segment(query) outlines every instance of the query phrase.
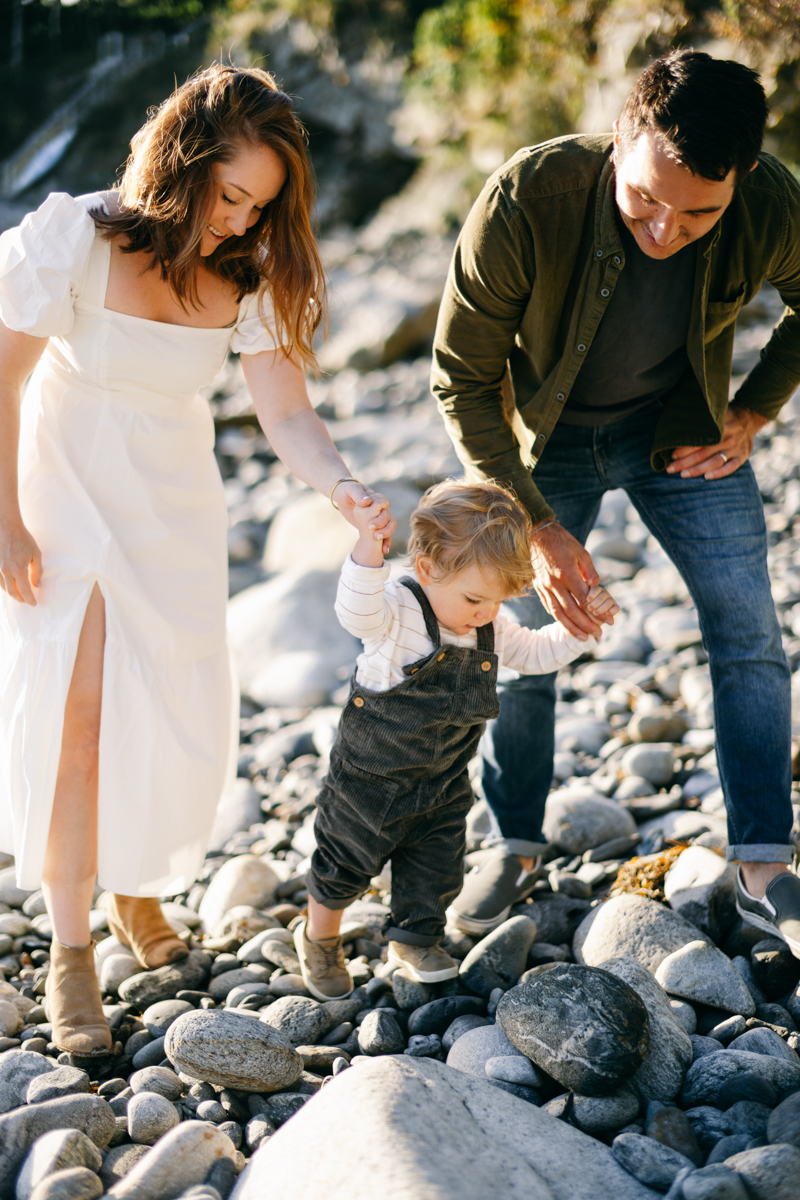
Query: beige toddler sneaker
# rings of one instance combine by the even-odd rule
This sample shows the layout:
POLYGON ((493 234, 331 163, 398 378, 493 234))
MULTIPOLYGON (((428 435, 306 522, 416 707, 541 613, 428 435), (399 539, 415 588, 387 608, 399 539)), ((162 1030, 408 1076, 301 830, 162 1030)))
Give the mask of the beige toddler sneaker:
POLYGON ((295 947, 300 963, 303 980, 309 992, 318 1000, 323 1002, 346 997, 353 991, 353 983, 345 964, 342 938, 338 937, 317 941, 310 941, 306 936, 307 921, 303 920, 295 929, 293 938, 295 947))
POLYGON ((438 943, 431 946, 419 947, 391 940, 388 945, 388 963, 393 966, 400 967, 417 982, 434 983, 453 978, 458 974, 458 963, 444 951, 438 943))

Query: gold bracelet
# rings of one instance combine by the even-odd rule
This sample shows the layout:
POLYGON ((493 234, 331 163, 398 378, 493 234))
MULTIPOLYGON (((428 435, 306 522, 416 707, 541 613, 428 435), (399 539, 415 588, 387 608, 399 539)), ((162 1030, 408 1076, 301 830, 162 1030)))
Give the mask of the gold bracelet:
POLYGON ((338 512, 339 507, 333 499, 333 494, 340 484, 346 482, 355 482, 360 484, 360 481, 352 477, 344 477, 336 481, 336 482, 331 489, 329 498, 332 505, 338 512))

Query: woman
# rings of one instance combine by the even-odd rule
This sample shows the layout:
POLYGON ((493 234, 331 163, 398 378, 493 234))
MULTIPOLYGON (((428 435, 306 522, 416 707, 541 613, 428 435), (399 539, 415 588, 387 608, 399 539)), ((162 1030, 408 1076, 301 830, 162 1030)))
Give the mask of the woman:
MULTIPOLYGON (((330 497, 347 519, 375 498, 350 475, 308 401, 301 368, 314 362, 311 340, 322 316, 325 286, 308 216, 313 195, 302 130, 289 101, 264 71, 214 66, 174 92, 136 136, 119 190, 76 199, 57 193, 0 240, 0 534, 2 710, 0 714, 0 846, 15 853, 20 887, 43 887, 54 933, 46 995, 57 1047, 78 1055, 109 1053, 111 1042, 95 974, 88 918, 96 879, 110 892, 109 927, 146 968, 164 965, 188 952, 163 917, 156 896, 185 890, 197 874, 235 743, 234 700, 225 635, 227 519, 222 485, 213 456, 213 422, 197 390, 215 376, 230 348, 238 352, 260 421, 275 451, 299 478, 330 497), (21 386, 32 377, 20 416, 21 386)), ((395 524, 382 497, 375 537, 389 538, 395 524)))

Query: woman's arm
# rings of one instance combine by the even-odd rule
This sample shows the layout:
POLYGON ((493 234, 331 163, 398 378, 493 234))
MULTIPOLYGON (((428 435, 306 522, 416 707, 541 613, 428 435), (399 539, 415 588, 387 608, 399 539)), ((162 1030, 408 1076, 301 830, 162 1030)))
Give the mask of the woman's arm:
POLYGON ((0 586, 14 599, 35 606, 36 600, 33 589, 40 585, 42 573, 41 552, 23 523, 18 500, 18 457, 21 395, 23 386, 42 354, 48 340, 13 331, 0 322, 0 448, 0 586))
MULTIPOLYGON (((336 449, 325 426, 311 406, 302 372, 295 356, 287 359, 280 350, 251 355, 241 354, 241 361, 245 377, 260 424, 275 453, 296 477, 327 497, 338 480, 348 477, 351 473, 336 449)), ((347 522, 359 527, 354 517, 355 510, 377 502, 379 510, 370 527, 383 533, 383 550, 387 553, 396 522, 389 512, 388 501, 363 485, 351 482, 340 484, 333 496, 347 522)))

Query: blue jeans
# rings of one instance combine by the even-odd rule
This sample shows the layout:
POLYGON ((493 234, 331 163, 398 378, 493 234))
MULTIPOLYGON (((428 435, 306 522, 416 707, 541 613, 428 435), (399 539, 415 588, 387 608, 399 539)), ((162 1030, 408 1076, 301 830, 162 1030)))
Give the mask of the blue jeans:
MULTIPOLYGON (((767 542, 763 508, 754 474, 749 462, 726 478, 710 481, 657 473, 650 466, 650 453, 658 410, 654 406, 601 428, 558 424, 535 471, 534 480, 563 526, 583 543, 594 525, 605 490, 624 488, 646 526, 664 548, 683 576, 698 613, 713 684, 718 765, 728 811, 729 860, 792 862, 790 677, 771 594, 766 562, 767 542)), ((494 842, 523 857, 543 852, 542 818, 553 771, 555 676, 522 676, 500 688, 501 716, 489 724, 481 744, 484 792, 500 833, 494 842)), ((508 603, 516 621, 535 629, 552 620, 534 594, 508 603)))

